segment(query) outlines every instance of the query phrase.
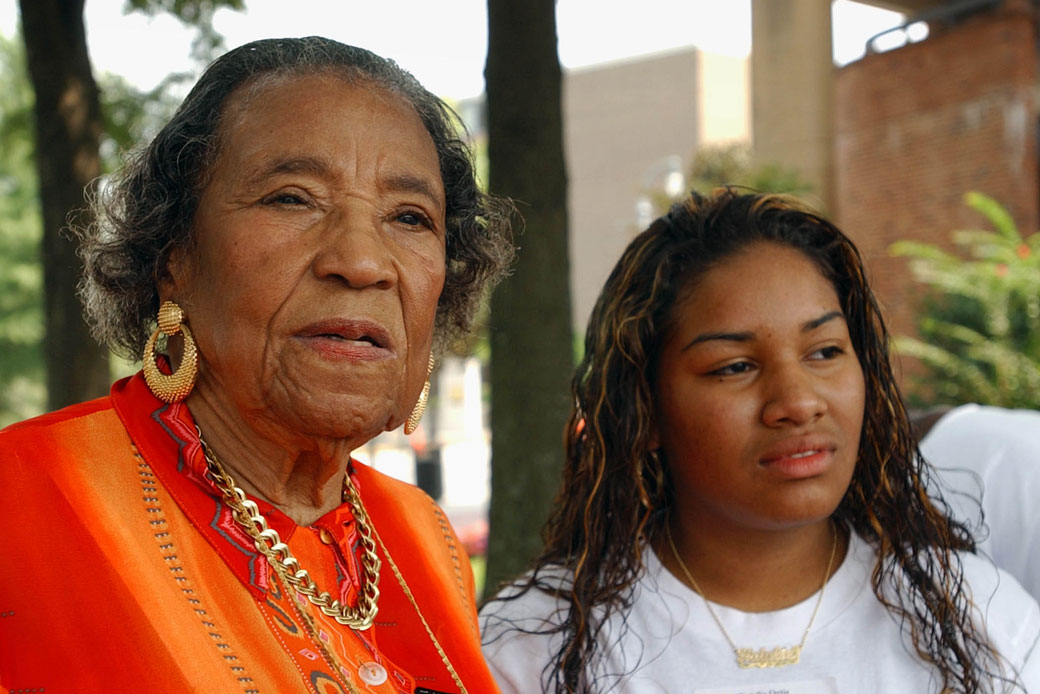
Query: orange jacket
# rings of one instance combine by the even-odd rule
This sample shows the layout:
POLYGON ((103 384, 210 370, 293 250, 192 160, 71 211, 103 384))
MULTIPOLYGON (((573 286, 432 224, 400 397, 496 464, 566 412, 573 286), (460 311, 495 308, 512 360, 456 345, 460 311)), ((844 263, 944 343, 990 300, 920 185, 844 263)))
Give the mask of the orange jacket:
MULTIPOLYGON (((266 561, 231 518, 206 470, 188 408, 156 401, 139 375, 115 383, 110 396, 17 424, 0 432, 0 687, 9 692, 237 692, 245 694, 300 692, 460 692, 445 663, 446 659, 470 694, 498 691, 481 657, 471 576, 467 559, 442 512, 422 491, 355 463, 350 472, 373 524, 412 595, 410 600, 382 550, 379 608, 374 627, 361 633, 339 625, 276 580, 266 561), (442 649, 438 653, 423 619, 442 649)), ((276 508, 254 499, 267 519, 321 588, 352 601, 357 582, 352 513, 346 503, 308 527, 297 526, 276 508)))

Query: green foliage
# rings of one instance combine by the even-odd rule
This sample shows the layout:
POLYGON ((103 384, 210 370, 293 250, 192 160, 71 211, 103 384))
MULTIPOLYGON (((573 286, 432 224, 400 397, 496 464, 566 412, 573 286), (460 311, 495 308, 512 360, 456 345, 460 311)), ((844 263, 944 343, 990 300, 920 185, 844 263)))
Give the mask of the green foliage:
POLYGON ((0 427, 42 411, 46 400, 42 351, 43 324, 42 279, 39 252, 42 229, 37 179, 33 157, 32 118, 33 93, 27 75, 24 45, 19 37, 10 39, 0 36, 0 427))
POLYGON ((914 278, 929 288, 916 325, 921 339, 902 336, 895 339, 897 352, 920 360, 927 373, 914 383, 909 394, 914 405, 954 404, 972 402, 1009 407, 1035 408, 1040 401, 1040 232, 1022 238, 1008 212, 996 201, 978 192, 966 194, 965 203, 985 217, 994 230, 963 230, 952 233, 952 240, 967 258, 946 251, 933 244, 911 241, 896 242, 889 250, 893 255, 908 257, 914 278))
POLYGON ((689 189, 705 194, 720 186, 731 185, 745 187, 758 192, 800 195, 812 192, 812 185, 802 179, 797 171, 772 163, 753 166, 750 145, 744 141, 728 144, 710 145, 699 148, 692 164, 689 179, 689 189))
POLYGON ((174 16, 184 24, 196 28, 198 32, 193 42, 191 52, 192 57, 204 64, 210 62, 223 47, 223 37, 214 30, 212 20, 217 10, 225 7, 240 11, 245 8, 245 0, 127 0, 125 11, 139 11, 151 16, 163 13, 168 13, 174 16))
MULTIPOLYGON (((183 93, 197 75, 189 73, 171 73, 150 91, 141 92, 120 75, 104 74, 99 78, 106 139, 102 146, 103 165, 106 171, 114 171, 118 166, 118 155, 139 143, 150 141, 172 116, 180 102, 183 93)), ((196 31, 191 50, 192 56, 201 68, 213 60, 224 48, 224 38, 213 28, 213 18, 217 10, 225 8, 241 11, 245 9, 245 0, 127 0, 124 12, 137 11, 149 16, 168 13, 196 31)))
POLYGON ((173 115, 180 101, 174 94, 176 87, 192 78, 191 74, 179 73, 171 74, 152 90, 144 92, 136 88, 121 76, 107 73, 98 77, 105 131, 101 145, 102 167, 106 173, 114 171, 119 167, 121 155, 139 143, 150 141, 173 115))
MULTIPOLYGON (((34 135, 32 117, 34 95, 27 71, 24 44, 19 35, 10 39, 0 36, 0 426, 38 414, 45 409, 46 397, 42 343, 44 335, 42 270, 39 253, 42 231, 38 185, 34 159, 34 135)), ((169 86, 183 78, 173 74, 151 92, 141 93, 119 76, 105 75, 100 80, 106 131, 101 147, 105 171, 111 171, 117 166, 120 153, 144 138, 150 138, 172 113, 177 103, 167 95, 169 86)))
POLYGON ((803 195, 813 192, 813 186, 802 178, 797 171, 774 163, 753 165, 750 145, 746 142, 732 142, 732 143, 702 146, 696 152, 688 174, 686 190, 674 199, 662 190, 646 191, 656 215, 663 214, 672 203, 685 196, 692 190, 705 195, 722 186, 735 186, 758 192, 803 195))
MULTIPOLYGON (((10 39, 0 36, 0 427, 44 411, 46 396, 42 346, 44 329, 42 271, 39 253, 42 231, 38 183, 34 160, 33 89, 27 71, 24 45, 20 33, 10 39)), ((150 140, 173 113, 179 103, 178 88, 193 78, 191 74, 170 74, 153 91, 141 92, 119 75, 101 75, 99 82, 106 130, 100 149, 105 173, 118 167, 121 154, 139 142, 150 140)), ((245 0, 128 0, 126 10, 154 15, 166 11, 198 31, 191 53, 201 64, 210 61, 223 45, 222 37, 213 30, 212 15, 221 7, 243 10, 245 0)), ((133 366, 113 359, 113 372, 120 376, 133 370, 133 366)))

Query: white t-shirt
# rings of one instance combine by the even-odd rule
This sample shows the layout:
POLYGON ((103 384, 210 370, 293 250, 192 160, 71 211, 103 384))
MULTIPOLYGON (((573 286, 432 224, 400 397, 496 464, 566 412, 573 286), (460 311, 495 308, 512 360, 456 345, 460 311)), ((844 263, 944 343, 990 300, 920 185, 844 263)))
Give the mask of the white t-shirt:
POLYGON ((986 527, 981 530, 979 548, 982 553, 991 557, 996 565, 1013 575, 1036 599, 1040 600, 1040 412, 971 405, 963 405, 945 414, 926 435, 920 445, 925 458, 937 467, 945 498, 951 506, 954 516, 967 522, 974 529, 979 530, 978 500, 980 492, 986 527))
MULTIPOLYGON (((600 658, 591 668, 592 691, 634 694, 686 693, 699 694, 922 694, 939 691, 935 671, 913 653, 892 614, 877 601, 868 580, 876 558, 870 545, 853 535, 843 564, 828 582, 816 621, 806 641, 799 664, 769 669, 739 669, 733 652, 707 610, 703 599, 666 570, 651 550, 646 552, 646 571, 635 587, 633 604, 624 621, 616 614, 602 632, 600 658)), ((541 692, 545 686, 545 667, 559 642, 559 636, 524 633, 544 628, 545 620, 560 621, 556 600, 534 589, 516 600, 490 602, 481 612, 484 653, 504 694, 541 692)), ((976 556, 963 556, 964 573, 993 644, 1016 671, 1026 692, 1040 693, 1040 606, 1010 577, 976 556)), ((737 646, 754 648, 798 645, 817 602, 818 593, 798 604, 776 612, 748 613, 713 603, 712 607, 737 646)))

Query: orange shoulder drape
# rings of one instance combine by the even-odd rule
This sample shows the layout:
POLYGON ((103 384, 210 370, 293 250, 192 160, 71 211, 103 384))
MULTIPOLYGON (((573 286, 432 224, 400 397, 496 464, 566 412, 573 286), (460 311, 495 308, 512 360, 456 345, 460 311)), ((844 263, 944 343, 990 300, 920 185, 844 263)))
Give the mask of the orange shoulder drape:
MULTIPOLYGON (((0 685, 9 692, 240 692, 244 694, 299 692, 459 692, 446 661, 470 694, 497 691, 480 653, 472 580, 466 556, 440 509, 422 491, 355 463, 350 472, 383 545, 378 616, 372 629, 360 633, 339 625, 282 585, 229 514, 208 477, 191 416, 184 405, 167 405, 151 396, 139 375, 116 383, 110 396, 18 424, 0 432, 0 685)), ((298 526, 272 506, 253 500, 321 587, 352 601, 358 578, 356 537, 348 504, 331 512, 309 527, 298 526)))

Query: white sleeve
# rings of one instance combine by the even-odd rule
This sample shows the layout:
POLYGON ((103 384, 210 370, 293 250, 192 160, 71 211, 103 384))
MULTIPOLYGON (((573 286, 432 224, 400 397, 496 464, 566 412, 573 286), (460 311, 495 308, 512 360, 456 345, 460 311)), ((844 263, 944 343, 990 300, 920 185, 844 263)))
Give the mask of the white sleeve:
POLYGON ((1013 575, 1036 599, 1040 600, 1040 502, 1040 412, 1029 410, 1012 410, 966 404, 947 413, 921 441, 921 454, 938 469, 944 495, 955 516, 977 530, 978 506, 974 501, 980 494, 987 528, 981 533, 979 548, 1001 568, 1013 575))
MULTIPOLYGON (((986 635, 1003 660, 1005 675, 1011 676, 1017 675, 1017 683, 1029 694, 1040 694, 1040 605, 1012 576, 978 556, 962 555, 964 574, 970 586, 972 601, 984 625, 986 635)), ((1010 688, 1006 691, 1022 691, 1010 688)))
POLYGON ((1019 683, 1024 687, 1026 694, 1035 694, 1040 692, 1040 634, 1037 634, 1037 638, 1034 640, 1033 644, 1025 656, 1025 660, 1022 665, 1019 672, 1019 683))

